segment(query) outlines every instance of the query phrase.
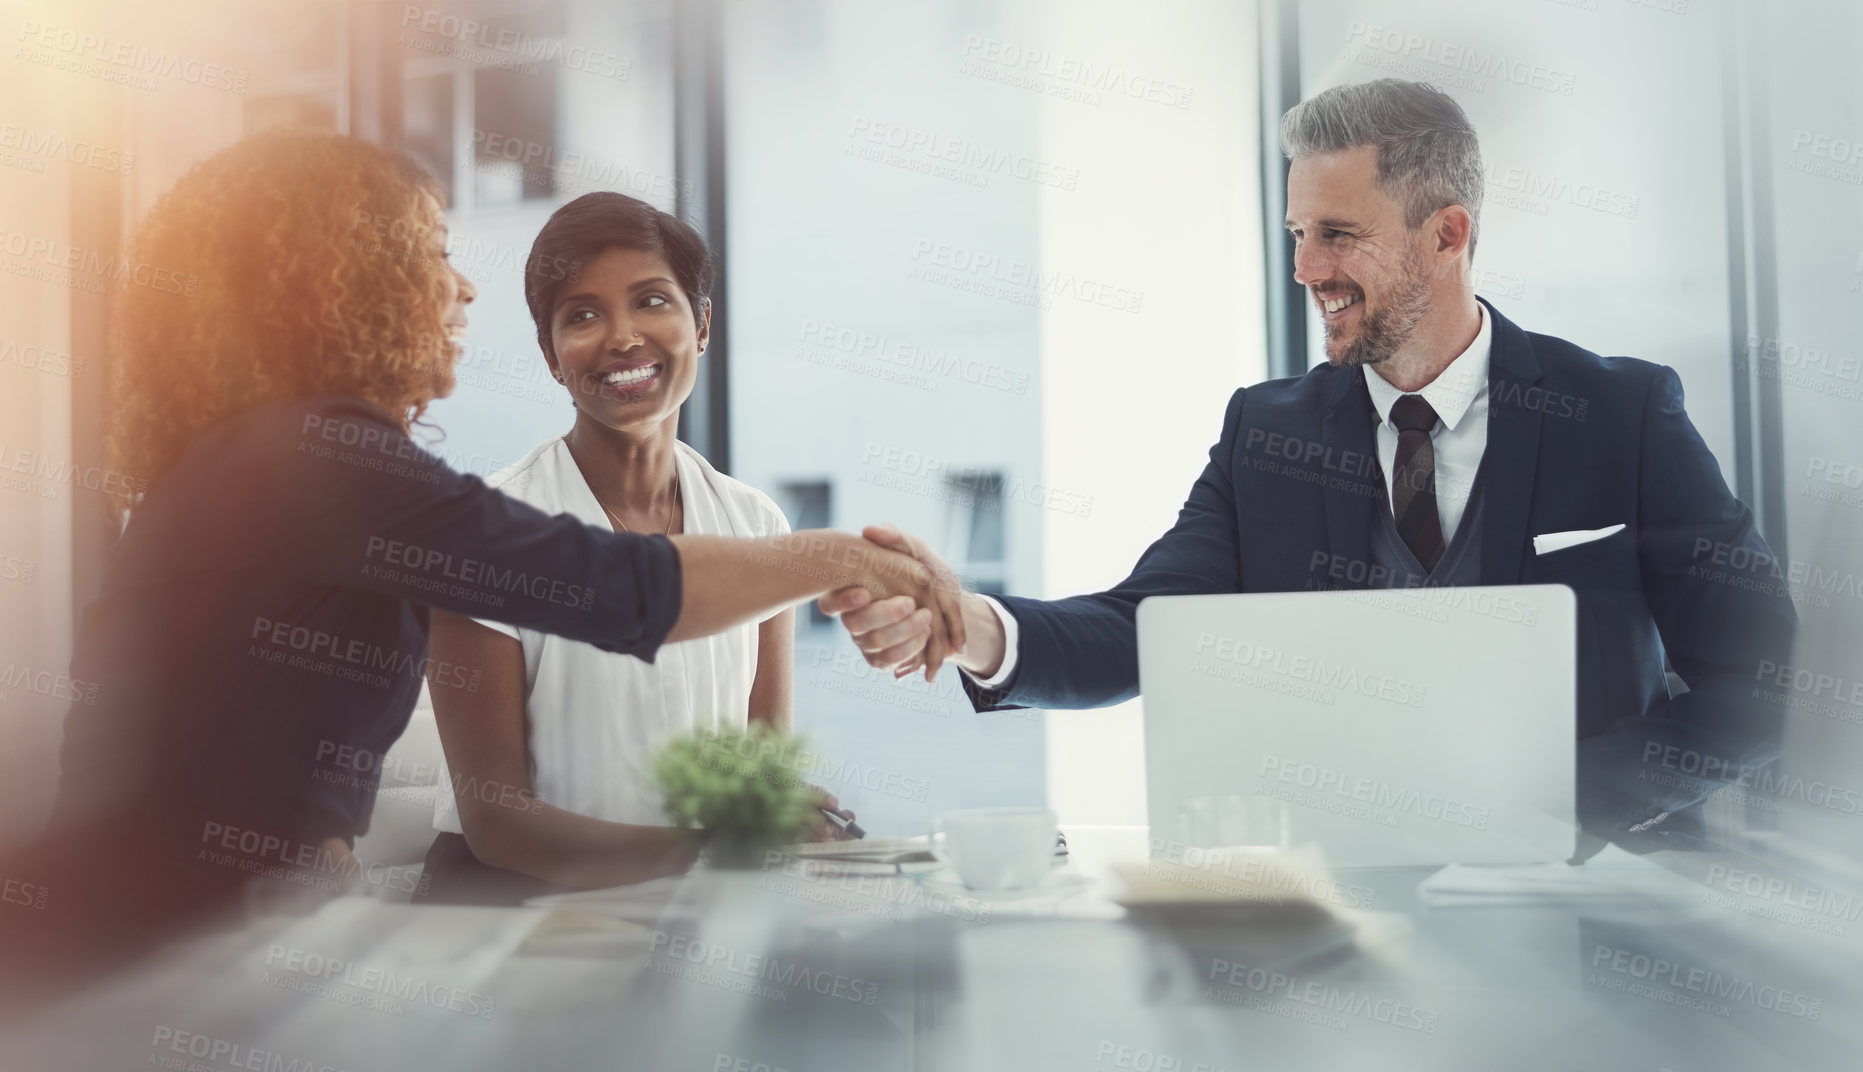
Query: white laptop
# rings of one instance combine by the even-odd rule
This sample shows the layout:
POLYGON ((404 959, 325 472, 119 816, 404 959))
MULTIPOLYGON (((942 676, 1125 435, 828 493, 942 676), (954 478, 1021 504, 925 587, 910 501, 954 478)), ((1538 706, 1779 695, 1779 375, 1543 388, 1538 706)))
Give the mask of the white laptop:
POLYGON ((1149 819, 1154 843, 1179 839, 1182 803, 1200 795, 1268 796, 1285 802, 1293 844, 1318 843, 1329 865, 1348 867, 1528 863, 1568 859, 1574 849, 1576 600, 1565 586, 1544 585, 1163 597, 1145 599, 1136 612, 1144 712, 1149 819))

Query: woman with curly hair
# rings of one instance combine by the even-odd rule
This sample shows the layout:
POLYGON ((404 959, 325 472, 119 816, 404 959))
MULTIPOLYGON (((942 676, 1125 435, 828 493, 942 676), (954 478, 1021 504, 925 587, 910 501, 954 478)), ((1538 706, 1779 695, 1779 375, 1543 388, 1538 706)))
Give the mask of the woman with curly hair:
MULTIPOLYGON (((248 879, 324 888, 357 875, 352 839, 368 829, 383 754, 406 726, 424 676, 439 690, 475 687, 475 669, 428 659, 428 620, 433 609, 557 635, 651 662, 661 646, 751 623, 844 584, 909 595, 931 609, 941 643, 962 644, 954 596, 912 559, 843 533, 818 531, 758 540, 619 532, 544 513, 454 471, 409 440, 409 425, 451 388, 474 289, 446 260, 446 229, 436 185, 408 160, 355 138, 285 130, 244 140, 194 168, 150 210, 130 256, 194 281, 193 295, 127 287, 112 323, 111 456, 133 489, 118 503, 125 523, 78 635, 72 673, 96 687, 66 718, 59 797, 47 836, 0 872, 48 890, 46 911, 0 923, 68 968, 129 953, 236 904, 248 879)), ((670 842, 640 873, 670 873, 690 863, 692 846, 670 842)))

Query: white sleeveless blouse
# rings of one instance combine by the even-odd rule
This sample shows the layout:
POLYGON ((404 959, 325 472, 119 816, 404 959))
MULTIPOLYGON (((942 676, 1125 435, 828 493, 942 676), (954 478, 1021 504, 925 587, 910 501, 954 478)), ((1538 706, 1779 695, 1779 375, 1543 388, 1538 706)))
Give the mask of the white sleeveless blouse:
MULTIPOLYGON (((535 795, 550 805, 603 820, 639 825, 667 825, 660 799, 651 782, 653 757, 665 741, 700 728, 745 728, 758 655, 758 627, 746 624, 709 637, 661 646, 652 665, 634 656, 605 652, 590 645, 495 622, 479 623, 520 640, 524 654, 528 733, 535 795)), ((766 494, 719 472, 686 443, 677 442, 674 459, 684 505, 684 533, 740 537, 769 537, 790 531, 784 515, 766 494)), ((486 479, 488 484, 549 514, 565 513, 604 530, 612 526, 563 441, 559 437, 538 446, 523 459, 486 479)), ((443 775, 435 801, 434 827, 461 834, 450 774, 443 775)))

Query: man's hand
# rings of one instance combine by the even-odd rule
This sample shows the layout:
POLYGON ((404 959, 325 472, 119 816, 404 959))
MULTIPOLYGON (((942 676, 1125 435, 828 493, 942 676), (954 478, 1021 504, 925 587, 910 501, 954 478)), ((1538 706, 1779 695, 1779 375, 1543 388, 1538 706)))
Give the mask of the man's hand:
POLYGON ((887 524, 865 528, 862 536, 876 544, 914 557, 933 574, 940 594, 956 594, 963 637, 955 652, 944 652, 934 641, 931 615, 904 596, 876 600, 864 587, 847 587, 827 594, 817 602, 823 613, 838 615, 870 665, 902 677, 923 668, 930 683, 947 655, 955 654, 958 665, 975 676, 988 677, 996 673, 1004 659, 1005 640, 1000 621, 981 597, 963 590, 954 572, 922 542, 887 524))

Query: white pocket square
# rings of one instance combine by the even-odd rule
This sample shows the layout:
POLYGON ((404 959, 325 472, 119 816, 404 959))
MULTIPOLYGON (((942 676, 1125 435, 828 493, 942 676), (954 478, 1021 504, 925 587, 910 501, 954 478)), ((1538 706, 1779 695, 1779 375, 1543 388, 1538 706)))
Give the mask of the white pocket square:
POLYGON ((1587 530, 1574 530, 1533 536, 1535 555, 1542 555, 1606 538, 1622 530, 1627 526, 1623 522, 1606 528, 1587 530))

